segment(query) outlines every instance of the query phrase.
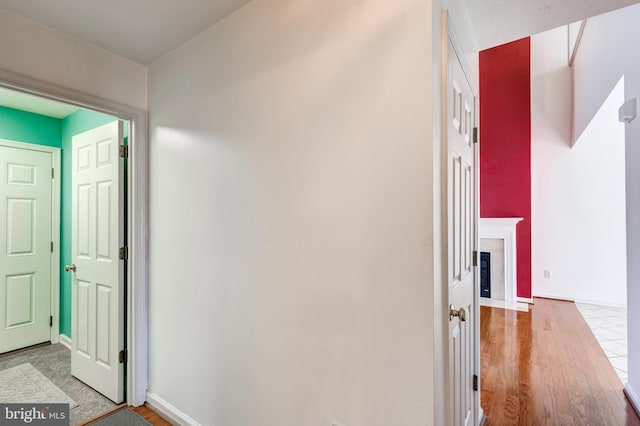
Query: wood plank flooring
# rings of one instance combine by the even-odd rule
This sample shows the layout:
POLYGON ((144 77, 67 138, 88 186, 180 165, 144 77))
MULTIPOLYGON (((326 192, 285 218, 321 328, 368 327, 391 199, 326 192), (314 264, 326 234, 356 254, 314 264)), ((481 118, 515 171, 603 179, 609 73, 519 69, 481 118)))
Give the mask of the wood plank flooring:
POLYGON ((155 412, 147 406, 144 405, 139 407, 130 407, 132 410, 142 417, 153 426, 171 426, 171 423, 168 422, 161 417, 155 412))
POLYGON ((496 426, 519 425, 619 425, 640 426, 640 420, 623 394, 623 385, 615 373, 588 326, 573 303, 537 298, 529 313, 481 306, 481 405, 487 418, 487 425, 496 426))

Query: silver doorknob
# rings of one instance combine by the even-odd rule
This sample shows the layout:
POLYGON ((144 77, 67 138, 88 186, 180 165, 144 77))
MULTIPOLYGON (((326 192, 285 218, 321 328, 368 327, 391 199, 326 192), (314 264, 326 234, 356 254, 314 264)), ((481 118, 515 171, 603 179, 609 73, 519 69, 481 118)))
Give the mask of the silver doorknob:
POLYGON ((74 264, 70 265, 66 265, 64 268, 65 272, 73 271, 74 273, 76 270, 76 265, 74 264))
POLYGON ((455 317, 459 317, 460 321, 465 322, 466 320, 466 312, 464 308, 459 308, 461 309, 456 310, 453 305, 450 305, 450 310, 449 314, 450 316, 450 320, 451 320, 455 317))

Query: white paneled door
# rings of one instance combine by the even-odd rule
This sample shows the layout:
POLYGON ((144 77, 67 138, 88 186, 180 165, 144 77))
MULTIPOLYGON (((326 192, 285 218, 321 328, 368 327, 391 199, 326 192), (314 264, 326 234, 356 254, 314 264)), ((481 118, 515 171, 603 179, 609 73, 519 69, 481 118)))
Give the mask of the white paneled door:
POLYGON ((474 143, 475 111, 475 99, 452 44, 448 44, 447 108, 448 158, 447 172, 448 176, 448 242, 449 321, 450 408, 451 424, 455 426, 476 424, 473 379, 475 372, 475 319, 474 289, 476 273, 473 257, 477 242, 476 229, 476 156, 474 143))
POLYGON ((124 360, 120 352, 124 350, 124 262, 120 259, 119 252, 124 243, 123 220, 123 161, 119 156, 119 148, 123 141, 122 123, 117 121, 72 137, 72 263, 64 269, 73 274, 72 299, 72 375, 84 382, 117 403, 123 402, 124 394, 124 360))
POLYGON ((0 353, 18 349, 51 340, 50 315, 52 244, 52 153, 0 146, 0 222, 2 229, 0 236, 0 353))

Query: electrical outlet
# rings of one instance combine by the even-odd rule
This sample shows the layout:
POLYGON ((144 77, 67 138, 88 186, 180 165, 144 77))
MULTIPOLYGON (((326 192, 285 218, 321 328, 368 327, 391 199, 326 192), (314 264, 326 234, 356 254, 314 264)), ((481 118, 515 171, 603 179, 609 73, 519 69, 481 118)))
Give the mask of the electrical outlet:
POLYGON ((549 270, 544 270, 544 277, 546 278, 550 278, 550 274, 551 275, 549 270))

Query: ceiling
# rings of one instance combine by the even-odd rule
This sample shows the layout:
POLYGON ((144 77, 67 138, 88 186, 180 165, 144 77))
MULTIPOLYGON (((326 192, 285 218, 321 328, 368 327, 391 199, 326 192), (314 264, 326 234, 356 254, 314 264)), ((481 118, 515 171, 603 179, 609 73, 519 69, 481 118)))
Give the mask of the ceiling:
MULTIPOLYGON (((46 26, 144 65, 152 63, 251 1, 246 0, 74 0, 0 0, 0 8, 17 14, 46 26)), ((640 0, 464 0, 467 5, 477 39, 477 47, 481 50, 640 2, 640 0)), ((0 88, 0 105, 61 119, 76 111, 78 108, 59 102, 0 88)))
POLYGON ((0 8, 23 16, 29 19, 91 44, 97 46, 144 65, 150 64, 195 36, 249 2, 250 0, 64 0, 0 0, 0 8))
MULTIPOLYGON (((4 9, 144 65, 149 65, 246 4, 252 0, 28 0, 0 0, 0 9, 4 9)), ((484 49, 639 2, 640 0, 464 0, 468 7, 480 49, 484 49)))
POLYGON ((62 119, 80 109, 71 105, 32 95, 0 87, 0 105, 11 108, 47 116, 62 119))
POLYGON ((640 2, 640 0, 466 0, 467 5, 477 38, 479 50, 488 48, 555 28, 640 2))

